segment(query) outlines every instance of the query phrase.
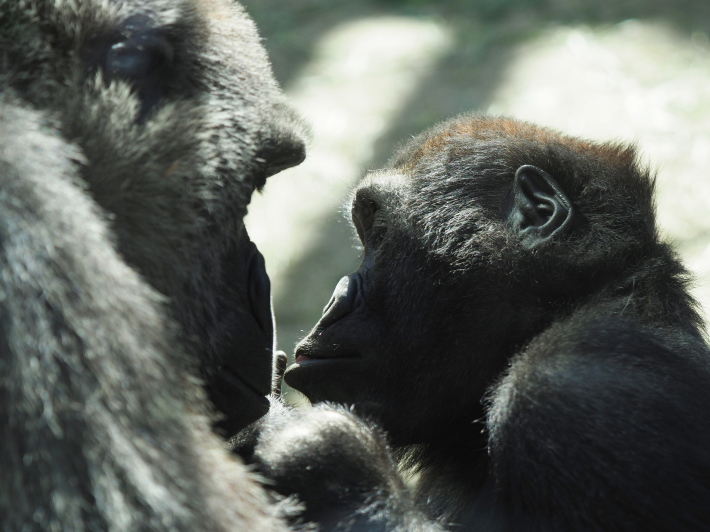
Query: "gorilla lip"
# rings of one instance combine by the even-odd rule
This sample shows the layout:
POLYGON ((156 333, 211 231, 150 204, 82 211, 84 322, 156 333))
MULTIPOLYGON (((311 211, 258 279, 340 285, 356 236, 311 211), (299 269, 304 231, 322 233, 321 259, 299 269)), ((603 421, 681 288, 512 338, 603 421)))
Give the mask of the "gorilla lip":
POLYGON ((301 354, 296 356, 295 364, 301 366, 307 366, 316 364, 321 363, 333 362, 337 361, 350 360, 350 361, 355 360, 363 358, 362 357, 355 355, 348 354, 343 356, 319 357, 313 357, 306 355, 301 354))
POLYGON ((309 365, 314 363, 348 359, 350 360, 363 358, 355 351, 346 347, 341 350, 341 344, 333 344, 326 342, 319 342, 320 334, 314 338, 310 336, 297 346, 295 353, 295 363, 299 365, 309 365))

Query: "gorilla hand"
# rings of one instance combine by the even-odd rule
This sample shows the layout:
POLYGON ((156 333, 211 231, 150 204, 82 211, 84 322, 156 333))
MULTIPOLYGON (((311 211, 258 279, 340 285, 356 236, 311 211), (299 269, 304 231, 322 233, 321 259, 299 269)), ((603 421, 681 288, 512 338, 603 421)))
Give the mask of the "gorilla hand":
POLYGON ((441 529, 424 519, 414 507, 408 490, 398 473, 382 433, 371 425, 359 419, 346 409, 325 405, 304 409, 284 409, 272 405, 269 414, 259 422, 261 431, 252 457, 261 474, 268 479, 267 484, 281 495, 296 495, 305 506, 305 511, 300 517, 305 520, 318 522, 322 530, 397 530, 436 531, 441 529))

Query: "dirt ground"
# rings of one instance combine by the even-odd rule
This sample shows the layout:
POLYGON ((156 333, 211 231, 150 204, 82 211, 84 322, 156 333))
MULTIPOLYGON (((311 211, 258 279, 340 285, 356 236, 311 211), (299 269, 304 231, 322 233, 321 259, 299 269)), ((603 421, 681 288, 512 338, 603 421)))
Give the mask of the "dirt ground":
POLYGON ((635 141, 647 162, 658 170, 658 214, 664 235, 673 242, 696 277, 694 293, 706 309, 710 309, 710 2, 706 0, 677 0, 673 2, 617 0, 407 0, 348 0, 242 0, 262 32, 278 78, 294 104, 313 127, 313 140, 306 163, 270 179, 263 196, 255 198, 247 222, 252 237, 263 251, 272 279, 280 347, 290 354, 297 340, 316 322, 338 279, 358 267, 359 253, 342 209, 351 189, 366 170, 379 167, 399 142, 444 118, 469 110, 519 117, 591 139, 635 141))

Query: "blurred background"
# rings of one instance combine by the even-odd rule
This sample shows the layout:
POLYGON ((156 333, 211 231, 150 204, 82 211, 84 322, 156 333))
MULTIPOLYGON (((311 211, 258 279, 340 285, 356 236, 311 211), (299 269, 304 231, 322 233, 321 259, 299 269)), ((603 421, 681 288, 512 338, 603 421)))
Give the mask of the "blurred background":
POLYGON ((247 221, 248 231, 265 256, 272 283, 280 348, 292 355, 294 344, 316 323, 339 278, 357 268, 360 254, 343 208, 351 189, 365 171, 379 167, 400 142, 445 118, 470 110, 518 117, 591 139, 635 141, 644 159, 658 170, 658 215, 664 235, 673 242, 696 277, 694 294, 710 311, 710 0, 241 0, 260 29, 280 82, 293 104, 313 127, 313 139, 305 164, 270 178, 263 195, 254 198, 247 221))

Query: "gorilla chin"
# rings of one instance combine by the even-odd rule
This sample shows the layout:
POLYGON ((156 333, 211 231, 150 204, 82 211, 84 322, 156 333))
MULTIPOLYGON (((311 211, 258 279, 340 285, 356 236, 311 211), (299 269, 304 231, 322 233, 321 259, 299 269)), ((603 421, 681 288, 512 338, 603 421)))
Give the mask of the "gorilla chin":
POLYGON ((362 386, 371 370, 368 363, 360 357, 327 358, 307 358, 303 357, 288 368, 285 377, 287 384, 305 394, 312 403, 324 401, 331 401, 339 403, 353 403, 362 392, 362 386))

